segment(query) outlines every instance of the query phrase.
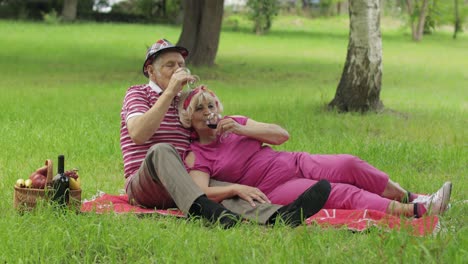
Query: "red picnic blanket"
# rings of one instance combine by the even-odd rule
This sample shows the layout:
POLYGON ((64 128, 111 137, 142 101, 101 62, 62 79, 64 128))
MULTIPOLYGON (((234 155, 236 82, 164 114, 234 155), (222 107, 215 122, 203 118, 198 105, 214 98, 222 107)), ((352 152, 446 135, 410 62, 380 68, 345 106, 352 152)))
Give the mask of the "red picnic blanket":
MULTIPOLYGON (((372 226, 388 230, 391 229, 404 229, 409 230, 415 235, 423 236, 435 233, 439 230, 439 218, 436 216, 428 216, 416 219, 412 218, 401 218, 378 211, 372 210, 352 210, 330 209, 322 209, 316 214, 306 220, 306 225, 317 224, 324 227, 346 228, 353 231, 363 231, 368 229, 372 226)), ((179 217, 184 217, 183 213, 177 209, 160 210, 143 208, 129 204, 127 195, 118 195, 100 194, 99 196, 89 201, 85 200, 82 204, 81 208, 81 212, 108 213, 128 213, 149 214, 156 213, 162 215, 167 215, 179 217)))

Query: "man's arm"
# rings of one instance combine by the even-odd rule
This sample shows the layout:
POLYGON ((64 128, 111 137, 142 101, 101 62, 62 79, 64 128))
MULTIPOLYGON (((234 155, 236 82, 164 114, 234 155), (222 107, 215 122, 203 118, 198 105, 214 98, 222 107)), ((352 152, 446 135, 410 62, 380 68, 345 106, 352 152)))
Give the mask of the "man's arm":
POLYGON ((131 139, 137 144, 143 144, 153 135, 155 131, 159 129, 160 125, 172 102, 175 96, 183 89, 183 85, 192 77, 180 68, 172 75, 167 87, 155 103, 146 113, 130 118, 127 122, 127 126, 131 139))
POLYGON ((174 96, 169 93, 163 93, 156 102, 147 112, 142 115, 135 116, 127 120, 127 126, 131 139, 137 144, 142 144, 148 140, 152 136, 156 130, 158 130, 163 119, 173 100, 174 96))

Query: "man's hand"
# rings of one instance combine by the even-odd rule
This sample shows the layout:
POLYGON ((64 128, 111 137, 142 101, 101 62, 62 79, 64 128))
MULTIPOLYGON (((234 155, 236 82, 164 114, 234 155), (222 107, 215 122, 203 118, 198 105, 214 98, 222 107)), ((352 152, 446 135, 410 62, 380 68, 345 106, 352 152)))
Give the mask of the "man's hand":
POLYGON ((171 94, 175 96, 178 93, 184 88, 182 87, 188 83, 186 82, 193 80, 193 77, 188 72, 183 69, 185 68, 178 68, 172 75, 167 88, 165 92, 171 93, 171 94))

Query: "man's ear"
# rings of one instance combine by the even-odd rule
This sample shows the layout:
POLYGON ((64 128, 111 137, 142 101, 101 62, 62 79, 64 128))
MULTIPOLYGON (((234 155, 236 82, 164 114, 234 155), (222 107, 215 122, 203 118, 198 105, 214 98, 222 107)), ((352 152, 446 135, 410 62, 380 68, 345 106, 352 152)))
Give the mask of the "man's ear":
POLYGON ((154 74, 155 74, 155 69, 153 65, 151 64, 149 64, 146 69, 147 69, 148 75, 151 76, 154 74))
POLYGON ((154 77, 159 78, 161 77, 161 73, 158 71, 157 70, 156 66, 155 66, 152 64, 148 65, 147 68, 148 76, 156 76, 154 77))

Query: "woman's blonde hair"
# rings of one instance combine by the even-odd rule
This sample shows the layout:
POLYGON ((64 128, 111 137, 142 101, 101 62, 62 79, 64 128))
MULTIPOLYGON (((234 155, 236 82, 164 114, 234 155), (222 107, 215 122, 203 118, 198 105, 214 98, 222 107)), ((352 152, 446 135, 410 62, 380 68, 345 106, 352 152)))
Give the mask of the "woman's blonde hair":
POLYGON ((197 105, 201 104, 203 100, 214 101, 217 108, 219 114, 223 113, 223 106, 220 101, 216 94, 204 86, 202 85, 190 91, 185 91, 181 93, 180 100, 178 105, 179 117, 180 121, 185 128, 191 128, 192 116, 197 105))

